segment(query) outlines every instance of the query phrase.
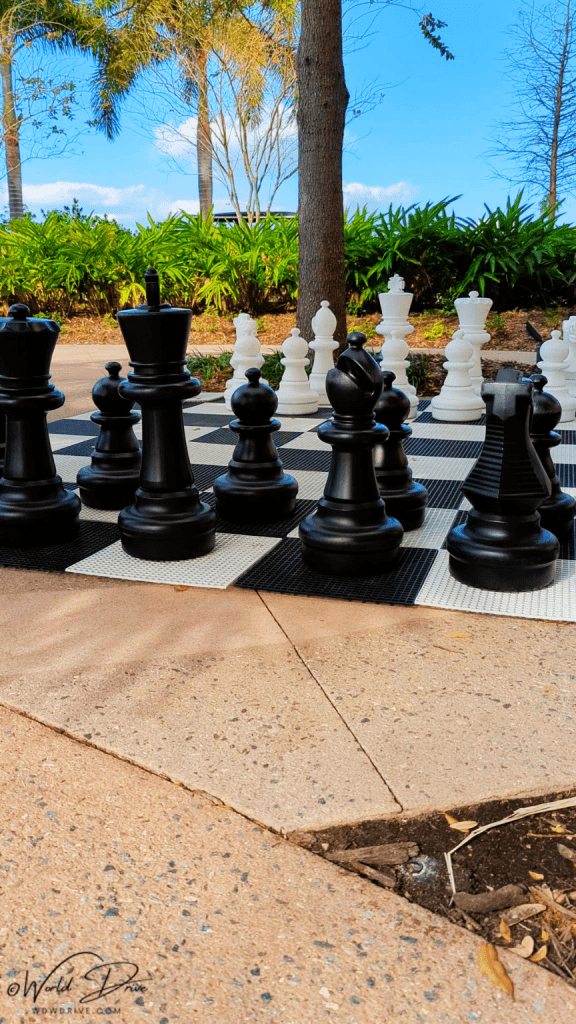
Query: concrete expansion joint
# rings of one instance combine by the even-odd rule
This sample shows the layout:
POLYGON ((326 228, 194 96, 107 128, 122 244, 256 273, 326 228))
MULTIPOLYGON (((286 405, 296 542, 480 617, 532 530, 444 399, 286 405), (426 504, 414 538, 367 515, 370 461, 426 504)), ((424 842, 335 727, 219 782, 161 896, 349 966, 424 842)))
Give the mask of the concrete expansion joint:
POLYGON ((269 605, 268 605, 261 591, 255 591, 285 637, 304 668, 311 678, 318 686, 346 729, 353 738, 357 745, 357 749, 364 754, 372 767, 387 789, 398 808, 399 814, 404 811, 403 805, 378 767, 360 740, 353 731, 339 709, 329 695, 318 678, 303 657, 269 605))

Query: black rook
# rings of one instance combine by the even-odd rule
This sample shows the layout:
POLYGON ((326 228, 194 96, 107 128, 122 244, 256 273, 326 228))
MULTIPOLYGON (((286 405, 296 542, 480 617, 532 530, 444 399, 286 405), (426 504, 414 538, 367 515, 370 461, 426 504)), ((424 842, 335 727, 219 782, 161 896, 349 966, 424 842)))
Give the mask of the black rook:
POLYGON ((529 424, 532 408, 532 381, 483 382, 482 397, 486 404, 486 438, 480 455, 461 489, 473 507, 463 525, 453 528, 448 535, 446 544, 450 557, 450 571, 462 583, 489 590, 517 592, 542 588, 553 582, 560 543, 553 534, 541 528, 538 508, 551 493, 550 481, 530 439, 529 424))
POLYGON ((6 414, 6 446, 3 476, 0 480, 0 542, 24 545, 48 545, 72 540, 78 533, 80 500, 74 492, 64 489, 61 478, 57 473, 51 449, 47 426, 47 413, 64 405, 64 395, 50 383, 50 364, 60 329, 55 321, 30 318, 28 306, 17 304, 11 307, 9 317, 0 319, 0 414, 6 414))
POLYGON ((192 313, 189 309, 173 308, 167 303, 160 303, 159 281, 156 271, 149 269, 145 275, 147 304, 132 310, 119 311, 117 317, 134 370, 119 387, 120 395, 132 402, 136 401, 142 406, 142 468, 134 502, 121 512, 118 520, 123 548, 128 554, 143 559, 159 561, 183 560, 205 555, 214 548, 216 515, 213 510, 199 499, 189 460, 183 422, 182 402, 197 395, 201 389, 199 381, 193 378, 186 367, 186 350, 192 313))

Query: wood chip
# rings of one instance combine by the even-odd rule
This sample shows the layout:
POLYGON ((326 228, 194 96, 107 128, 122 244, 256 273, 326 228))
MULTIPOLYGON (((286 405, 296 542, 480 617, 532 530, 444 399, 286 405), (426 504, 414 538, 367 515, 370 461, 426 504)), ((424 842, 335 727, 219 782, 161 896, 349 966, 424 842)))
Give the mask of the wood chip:
POLYGON ((505 920, 501 918, 500 922, 499 929, 500 934, 505 942, 509 943, 512 938, 512 934, 509 926, 505 920))
POLYGON ((513 926, 538 914, 546 910, 546 905, 542 903, 523 903, 508 910, 502 915, 502 919, 507 924, 513 926))
POLYGON ((371 880, 387 888, 395 888, 397 880, 395 875, 389 875, 385 874, 359 862, 349 862, 346 866, 356 871, 371 880))
POLYGON ((534 938, 530 935, 526 935, 520 944, 514 947, 511 947, 510 951, 527 960, 532 954, 534 950, 534 938))
POLYGON ((534 955, 530 957, 531 962, 537 963, 544 959, 547 955, 547 946, 543 945, 534 955))
POLYGON ((373 865, 398 865, 406 862, 419 854, 419 847, 415 843, 407 841, 346 850, 339 850, 326 854, 327 859, 344 864, 355 862, 373 865))
POLYGON ((536 872, 531 870, 528 873, 533 880, 538 880, 536 881, 543 880, 546 876, 542 873, 536 872))
POLYGON ((523 904, 525 900, 525 894, 520 886, 511 884, 494 891, 476 894, 457 892, 454 897, 454 902, 457 907, 469 913, 487 913, 493 911, 502 910, 523 904))

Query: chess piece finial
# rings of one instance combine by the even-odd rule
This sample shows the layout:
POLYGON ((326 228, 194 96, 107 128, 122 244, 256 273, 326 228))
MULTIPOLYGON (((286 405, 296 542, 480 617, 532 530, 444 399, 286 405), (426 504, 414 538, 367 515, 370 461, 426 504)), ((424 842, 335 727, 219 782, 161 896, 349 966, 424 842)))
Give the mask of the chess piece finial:
POLYGON ((30 315, 30 310, 28 306, 22 303, 15 303, 9 307, 9 316, 14 320, 18 322, 24 322, 30 315))
POLYGON ((405 285, 404 279, 400 275, 396 274, 388 280, 389 292, 403 292, 405 285))
POLYGON ((151 312, 160 308, 160 285, 158 272, 153 267, 149 267, 145 273, 146 304, 151 312))

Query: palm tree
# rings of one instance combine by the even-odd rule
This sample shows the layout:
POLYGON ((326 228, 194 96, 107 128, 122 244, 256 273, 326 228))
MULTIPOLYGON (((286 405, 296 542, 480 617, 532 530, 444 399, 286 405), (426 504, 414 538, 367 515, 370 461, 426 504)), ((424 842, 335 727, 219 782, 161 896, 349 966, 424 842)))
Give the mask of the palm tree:
POLYGON ((182 92, 188 101, 195 100, 197 111, 196 139, 200 209, 203 216, 208 216, 212 205, 213 159, 212 135, 209 96, 209 63, 212 55, 225 51, 241 64, 245 54, 249 53, 252 59, 264 40, 268 48, 278 45, 283 31, 295 21, 297 0, 266 0, 260 5, 259 18, 250 18, 244 8, 254 8, 253 4, 244 5, 236 0, 136 0, 125 13, 119 12, 114 42, 108 48, 95 83, 101 120, 110 138, 118 131, 118 107, 140 76, 153 66, 172 58, 177 64, 181 78, 182 92), (251 38, 254 44, 251 48, 247 41, 251 38))
POLYGON ((20 144, 20 132, 23 118, 18 113, 14 91, 14 70, 18 52, 21 47, 39 43, 43 46, 62 51, 88 52, 97 55, 106 35, 105 22, 95 7, 77 3, 72 0, 0 0, 0 68, 3 100, 2 113, 3 142, 5 147, 10 219, 16 219, 24 217, 20 144))

